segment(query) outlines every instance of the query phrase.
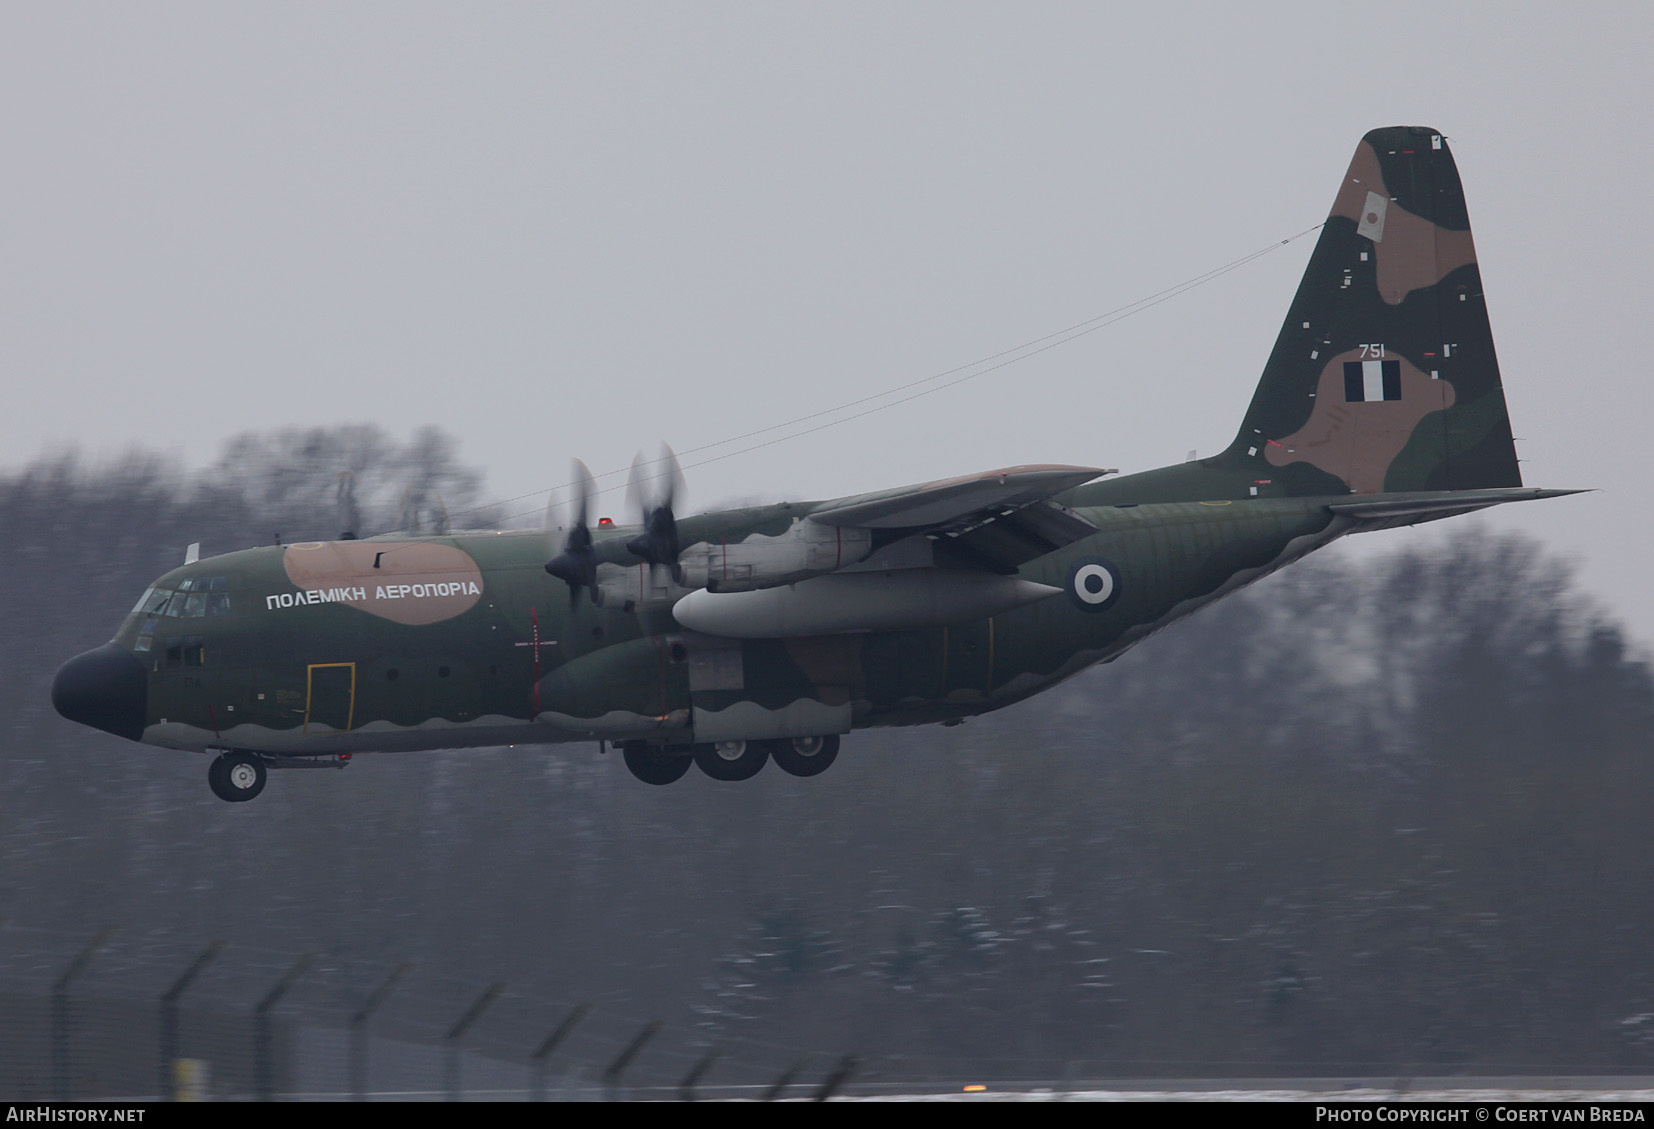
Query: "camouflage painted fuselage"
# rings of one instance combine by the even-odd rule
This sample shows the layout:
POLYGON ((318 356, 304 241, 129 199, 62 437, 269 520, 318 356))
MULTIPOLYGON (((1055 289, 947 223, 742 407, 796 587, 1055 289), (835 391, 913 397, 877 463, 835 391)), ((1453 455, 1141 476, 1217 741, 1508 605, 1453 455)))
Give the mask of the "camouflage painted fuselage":
MULTIPOLYGON (((679 629, 668 610, 640 613, 568 601, 563 583, 545 575, 546 536, 514 532, 257 548, 197 562, 158 579, 157 590, 178 590, 186 579, 219 580, 228 610, 190 618, 134 612, 114 640, 150 660, 145 742, 186 749, 233 748, 290 755, 641 737, 690 742, 699 718, 754 715, 753 737, 945 721, 1008 705, 1129 647, 1152 631, 1340 534, 1349 525, 1315 500, 1284 499, 1117 506, 1095 496, 1130 490, 1126 479, 1085 488, 1066 500, 1100 528, 1096 535, 1024 566, 1023 576, 1063 589, 1063 594, 982 620, 930 628, 781 639, 716 640, 679 629), (1071 578, 1087 562, 1105 562, 1118 577, 1105 607, 1086 603, 1071 578), (411 568, 399 563, 413 546, 428 550, 411 568)), ((813 508, 806 503, 690 519, 762 530, 784 526, 813 508)))

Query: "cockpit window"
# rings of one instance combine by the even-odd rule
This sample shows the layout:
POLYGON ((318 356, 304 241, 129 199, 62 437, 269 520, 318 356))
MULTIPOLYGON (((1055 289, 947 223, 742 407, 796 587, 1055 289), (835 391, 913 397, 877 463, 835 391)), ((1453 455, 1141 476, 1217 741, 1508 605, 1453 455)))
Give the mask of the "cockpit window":
POLYGON ((149 589, 134 611, 149 616, 163 616, 175 618, 196 618, 230 614, 231 604, 228 579, 224 577, 195 577, 182 580, 176 589, 156 588, 149 589))

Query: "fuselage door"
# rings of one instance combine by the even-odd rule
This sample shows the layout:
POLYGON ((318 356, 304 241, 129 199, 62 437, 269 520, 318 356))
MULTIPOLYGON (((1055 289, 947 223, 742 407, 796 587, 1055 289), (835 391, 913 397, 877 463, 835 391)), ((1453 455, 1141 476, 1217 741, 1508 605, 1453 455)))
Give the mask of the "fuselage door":
POLYGON ((326 664, 312 664, 307 667, 307 690, 304 733, 342 732, 350 729, 353 721, 355 680, 355 663, 330 663, 326 664))

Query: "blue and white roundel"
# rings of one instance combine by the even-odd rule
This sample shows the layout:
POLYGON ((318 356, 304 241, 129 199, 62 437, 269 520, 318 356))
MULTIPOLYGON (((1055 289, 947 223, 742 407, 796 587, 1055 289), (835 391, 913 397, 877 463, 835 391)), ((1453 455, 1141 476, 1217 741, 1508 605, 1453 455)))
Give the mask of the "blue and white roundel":
POLYGON ((1113 563, 1103 558, 1089 557, 1077 561, 1069 570, 1066 588, 1070 600, 1083 611, 1100 612, 1112 606, 1120 595, 1121 587, 1119 571, 1113 563))

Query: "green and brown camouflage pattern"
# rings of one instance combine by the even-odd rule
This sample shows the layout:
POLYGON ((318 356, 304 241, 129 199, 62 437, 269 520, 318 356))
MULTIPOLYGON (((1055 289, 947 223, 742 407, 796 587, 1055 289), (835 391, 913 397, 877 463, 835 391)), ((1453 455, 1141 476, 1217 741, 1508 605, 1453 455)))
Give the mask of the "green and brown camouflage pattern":
MULTIPOLYGON (((941 567, 988 567, 1062 590, 1061 594, 987 618, 920 629, 777 639, 719 639, 680 629, 667 605, 595 606, 544 571, 553 548, 544 533, 503 531, 256 548, 191 563, 157 580, 158 589, 179 589, 186 578, 225 596, 212 616, 131 615, 114 641, 139 655, 150 672, 143 741, 182 749, 241 749, 274 757, 607 739, 682 744, 742 736, 823 735, 864 727, 948 722, 1021 700, 1094 663, 1110 660, 1165 625, 1347 533, 1410 523, 1561 492, 1522 489, 1462 189, 1448 146, 1438 130, 1407 127, 1374 130, 1359 144, 1234 443, 1214 457, 1067 489, 1012 539, 992 515, 964 530, 876 529, 875 544, 930 536, 941 567), (1067 542, 1049 552, 1035 534, 1059 527, 1067 542)), ((776 537, 812 513, 887 513, 886 501, 966 489, 976 476, 852 499, 753 507, 681 519, 682 544, 736 544, 751 536, 776 537)), ((632 528, 601 530, 603 559, 619 560, 632 528)))
POLYGON ((1425 127, 1394 127, 1371 131, 1358 144, 1235 441, 1216 456, 1112 482, 1105 493, 1152 501, 1512 488, 1521 483, 1463 190, 1448 144, 1440 131, 1425 127), (1375 345, 1399 364, 1402 396, 1398 401, 1350 404, 1344 398, 1343 366, 1366 359, 1375 345))

